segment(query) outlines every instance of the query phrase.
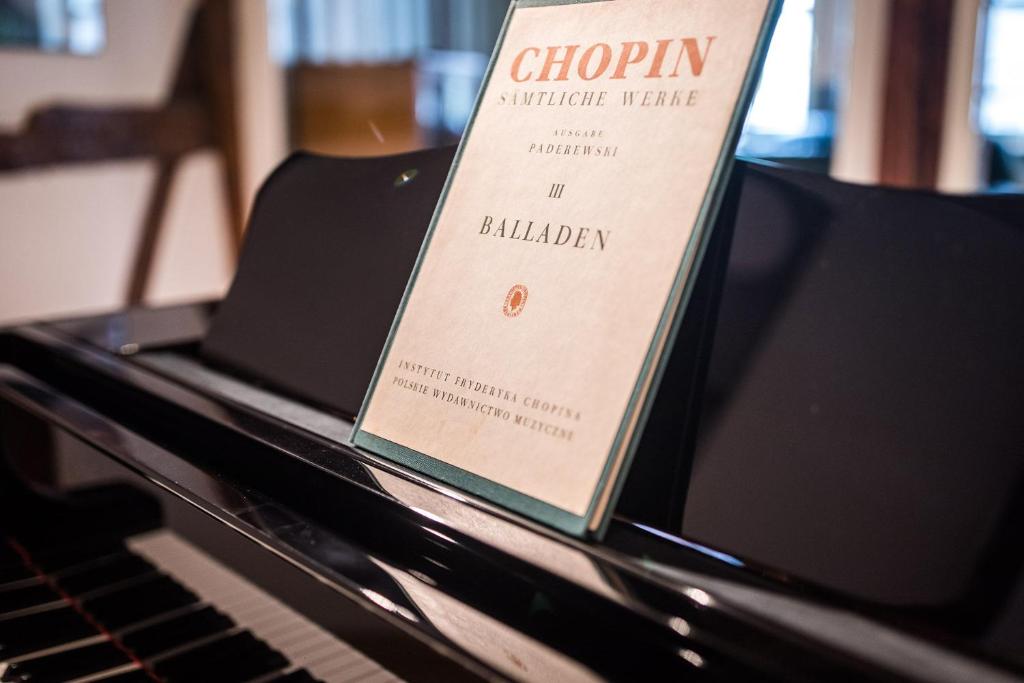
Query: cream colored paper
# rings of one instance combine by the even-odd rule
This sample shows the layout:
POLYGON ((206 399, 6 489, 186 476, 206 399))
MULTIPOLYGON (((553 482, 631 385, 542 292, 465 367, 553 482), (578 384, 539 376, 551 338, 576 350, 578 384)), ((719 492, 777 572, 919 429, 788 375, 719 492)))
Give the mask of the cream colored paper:
POLYGON ((592 499, 628 406, 718 160, 767 8, 767 0, 616 0, 515 10, 421 267, 360 426, 363 430, 581 516, 592 499), (560 47, 554 57, 564 57, 570 45, 579 45, 564 75, 558 62, 541 81, 548 47, 560 47), (611 53, 604 75, 585 81, 600 70, 603 54, 611 53), (661 40, 669 42, 657 63, 661 40), (548 244, 539 241, 546 223, 548 244))

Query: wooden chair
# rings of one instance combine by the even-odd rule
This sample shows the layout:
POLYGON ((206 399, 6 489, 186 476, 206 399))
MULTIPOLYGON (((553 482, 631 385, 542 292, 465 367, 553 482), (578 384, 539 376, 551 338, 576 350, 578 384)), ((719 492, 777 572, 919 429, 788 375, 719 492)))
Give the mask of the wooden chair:
POLYGON ((158 171, 143 219, 142 234, 125 291, 125 303, 131 306, 141 304, 152 274, 154 256, 164 220, 172 180, 181 161, 192 152, 214 148, 222 158, 222 187, 229 211, 230 242, 236 256, 243 227, 239 165, 238 137, 236 133, 230 0, 203 0, 195 10, 170 93, 163 105, 157 108, 111 107, 82 107, 64 103, 33 112, 23 129, 13 134, 0 134, 0 172, 14 172, 54 165, 146 158, 156 159, 158 171))

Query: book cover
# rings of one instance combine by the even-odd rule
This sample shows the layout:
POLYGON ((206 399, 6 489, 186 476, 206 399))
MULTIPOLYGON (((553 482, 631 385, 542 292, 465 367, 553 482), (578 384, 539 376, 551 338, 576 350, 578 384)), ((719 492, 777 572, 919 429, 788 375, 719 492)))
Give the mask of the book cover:
POLYGON ((476 106, 355 427, 354 444, 574 535, 600 534, 622 483, 678 326, 731 166, 735 144, 779 9, 776 0, 519 0, 512 3, 476 106))

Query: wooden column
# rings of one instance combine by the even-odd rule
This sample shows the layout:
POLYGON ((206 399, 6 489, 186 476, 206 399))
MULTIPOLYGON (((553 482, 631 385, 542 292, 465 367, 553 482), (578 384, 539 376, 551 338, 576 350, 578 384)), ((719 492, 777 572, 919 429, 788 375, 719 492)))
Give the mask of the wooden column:
POLYGON ((954 0, 892 0, 888 36, 888 55, 882 123, 882 141, 880 179, 883 184, 916 188, 935 188, 937 178, 944 113, 954 0))
POLYGON ((228 207, 230 244, 237 259, 243 235, 245 210, 241 179, 241 161, 240 138, 237 127, 236 86, 234 71, 235 47, 235 28, 234 3, 230 0, 205 0, 199 9, 197 27, 200 53, 199 66, 202 83, 202 92, 213 128, 215 143, 223 158, 223 184, 228 207))

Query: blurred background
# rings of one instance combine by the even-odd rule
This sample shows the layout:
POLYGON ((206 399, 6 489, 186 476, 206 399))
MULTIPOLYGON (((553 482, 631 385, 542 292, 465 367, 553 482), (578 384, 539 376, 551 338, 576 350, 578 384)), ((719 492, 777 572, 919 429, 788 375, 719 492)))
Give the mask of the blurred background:
MULTIPOLYGON (((389 154, 458 141, 466 122, 509 2, 497 0, 0 0, 0 324, 143 304, 154 305, 221 297, 229 284, 250 203, 266 174, 294 149, 353 156, 389 154)), ((849 181, 960 192, 1021 192, 1024 179, 1024 0, 787 0, 741 142, 739 154, 794 165, 849 181)))

